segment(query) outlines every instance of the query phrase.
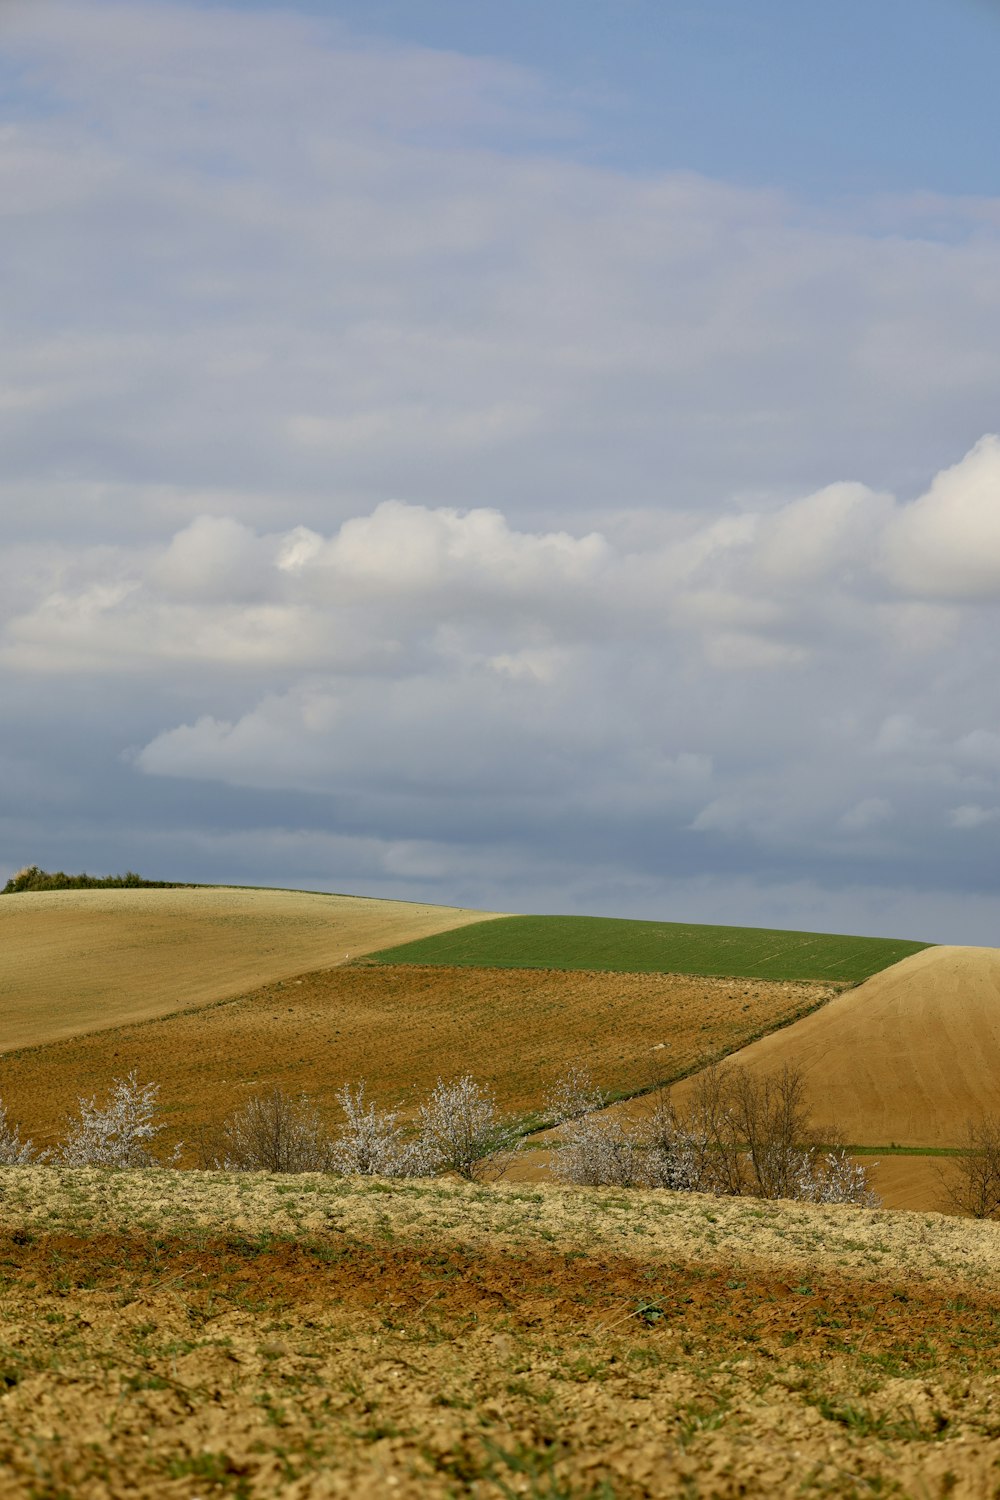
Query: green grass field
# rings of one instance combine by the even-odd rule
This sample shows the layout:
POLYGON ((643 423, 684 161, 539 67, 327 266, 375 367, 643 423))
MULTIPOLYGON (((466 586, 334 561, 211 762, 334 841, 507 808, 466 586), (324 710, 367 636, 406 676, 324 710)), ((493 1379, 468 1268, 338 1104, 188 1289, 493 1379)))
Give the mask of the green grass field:
POLYGON ((505 968, 541 968, 638 973, 675 973, 782 980, 823 980, 856 983, 929 945, 920 942, 803 932, 574 916, 514 916, 474 924, 380 951, 365 961, 505 968))

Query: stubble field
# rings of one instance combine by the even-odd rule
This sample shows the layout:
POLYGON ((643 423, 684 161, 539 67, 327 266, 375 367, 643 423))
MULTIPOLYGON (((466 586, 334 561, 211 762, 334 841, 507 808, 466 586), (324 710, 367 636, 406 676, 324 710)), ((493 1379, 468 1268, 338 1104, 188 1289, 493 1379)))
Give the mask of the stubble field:
POLYGON ((812 1110, 817 1119, 837 1118, 851 1142, 931 1147, 961 1145, 966 1121, 1000 1109, 1000 949, 940 946, 926 949, 879 973, 788 1029, 760 1039, 732 1059, 753 1071, 766 1072, 788 1066, 801 1071, 812 1110))
POLYGON ((5 1496, 78 1500, 358 1497, 613 1500, 682 1496, 893 1495, 981 1500, 1000 1485, 1000 1303, 995 1284, 1000 1228, 931 1216, 613 1191, 164 1173, 112 1174, 28 1168, 0 1173, 5 1220, 0 1244, 0 1446, 5 1496))

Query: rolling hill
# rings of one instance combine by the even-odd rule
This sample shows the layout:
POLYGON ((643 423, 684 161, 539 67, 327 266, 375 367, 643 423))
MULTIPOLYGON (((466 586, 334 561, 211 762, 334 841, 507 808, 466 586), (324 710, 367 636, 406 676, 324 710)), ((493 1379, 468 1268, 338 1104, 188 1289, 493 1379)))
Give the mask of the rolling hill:
MULTIPOLYGON (((4 966, 0 978, 0 1097, 40 1145, 53 1142, 80 1094, 100 1093, 132 1066, 159 1083, 172 1134, 191 1143, 201 1125, 241 1103, 249 1089, 274 1086, 310 1093, 325 1113, 334 1113, 337 1087, 364 1077, 375 1096, 407 1105, 444 1077, 470 1071, 495 1088, 503 1106, 530 1115, 566 1064, 584 1063, 603 1086, 622 1095, 685 1073, 707 1055, 729 1054, 753 1069, 802 1068, 816 1121, 834 1121, 852 1144, 932 1149, 960 1145, 967 1117, 1000 1107, 1000 952, 818 934, 589 918, 490 917, 461 909, 295 892, 209 889, 75 891, 9 896, 0 906, 4 966)), ((888 1202, 929 1208, 940 1202, 934 1158, 893 1158, 881 1171, 888 1202)))
POLYGON ((835 1121, 851 1143, 932 1147, 961 1145, 966 1121, 972 1116, 1000 1112, 1000 949, 938 946, 914 954, 786 1028, 759 1039, 729 1059, 756 1071, 771 1071, 787 1065, 802 1070, 813 1115, 819 1121, 835 1121))
POLYGON ((485 913, 383 900, 291 891, 224 888, 177 888, 52 891, 5 896, 0 905, 0 1052, 168 1014, 176 1010, 203 1005, 306 970, 343 963, 361 953, 465 923, 483 921, 485 913))

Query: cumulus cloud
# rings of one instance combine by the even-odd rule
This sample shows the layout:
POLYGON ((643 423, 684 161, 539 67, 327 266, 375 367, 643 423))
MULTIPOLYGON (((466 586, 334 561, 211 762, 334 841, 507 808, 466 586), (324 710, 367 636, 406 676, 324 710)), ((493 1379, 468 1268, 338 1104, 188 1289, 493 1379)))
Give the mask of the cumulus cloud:
MULTIPOLYGON (((856 484, 836 484, 765 511, 682 517, 658 541, 636 549, 637 518, 603 532, 521 530, 499 511, 384 502, 326 535, 305 525, 264 533, 231 517, 201 516, 160 543, 33 557, 34 588, 0 630, 0 663, 19 673, 200 681, 202 704, 223 671, 235 714, 207 707, 190 719, 165 725, 129 752, 132 766, 146 775, 324 795, 342 793, 406 807, 419 835, 435 802, 478 794, 496 822, 502 808, 544 808, 548 820, 590 800, 595 820, 681 819, 690 834, 786 849, 878 834, 883 845, 906 840, 897 804, 922 786, 952 800, 939 813, 963 828, 1000 771, 1000 731, 963 709, 950 735, 922 721, 909 684, 917 658, 901 647, 906 612, 940 607, 897 595, 881 564, 910 507, 856 484), (886 714, 886 692, 903 705, 886 714)), ((951 630, 917 629, 922 649, 946 653, 967 623, 951 606, 951 630)))
POLYGON ((837 483, 782 507, 761 525, 757 548, 758 565, 765 576, 777 582, 810 583, 826 579, 838 568, 846 567, 855 577, 867 568, 868 548, 884 529, 892 508, 891 496, 876 494, 859 483, 837 483))
MULTIPOLYGON (((672 640, 717 668, 746 671, 803 667, 833 648, 867 643, 877 651, 942 649, 953 642, 960 616, 935 601, 943 585, 937 576, 926 584, 927 600, 913 599, 917 580, 886 571, 883 562, 909 535, 923 501, 905 504, 856 484, 837 484, 769 509, 707 519, 689 513, 667 537, 637 549, 628 532, 637 524, 581 533, 520 529, 497 509, 417 505, 391 499, 345 521, 329 536, 303 524, 280 532, 261 532, 232 516, 200 515, 160 545, 96 547, 73 554, 37 547, 9 553, 8 568, 21 581, 0 642, 0 659, 27 670, 76 670, 81 663, 144 671, 156 660, 218 661, 309 669, 392 658, 405 671, 418 659, 461 657, 512 675, 554 676, 568 659, 559 651, 601 639, 636 640, 644 650, 672 640)), ((978 475, 983 442, 927 493, 965 494, 956 475, 978 475)), ((905 715, 888 715, 878 734, 879 748, 893 748, 911 732, 905 715)), ((997 759, 988 731, 976 730, 962 748, 966 756, 997 759)), ((978 549, 989 558, 989 537, 982 534, 978 549)))
POLYGON ((175 536, 150 569, 150 582, 168 596, 180 599, 236 601, 259 596, 266 586, 269 558, 265 542, 238 521, 229 517, 199 516, 175 536))
POLYGON ((902 510, 886 538, 887 566, 891 578, 902 588, 923 596, 953 599, 1000 599, 1000 437, 991 434, 984 436, 960 462, 938 474, 928 492, 902 510))

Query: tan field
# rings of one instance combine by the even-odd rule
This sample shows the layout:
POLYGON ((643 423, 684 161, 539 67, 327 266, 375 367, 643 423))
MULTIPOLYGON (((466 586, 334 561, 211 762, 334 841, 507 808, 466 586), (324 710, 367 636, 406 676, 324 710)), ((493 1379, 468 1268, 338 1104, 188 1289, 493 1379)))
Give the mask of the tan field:
POLYGON ((836 992, 838 986, 649 975, 372 965, 351 965, 275 981, 234 999, 139 1024, 121 1026, 11 1053, 0 1059, 0 1097, 37 1144, 51 1144, 79 1095, 104 1094, 113 1078, 134 1069, 159 1084, 172 1135, 191 1142, 198 1127, 243 1104, 250 1092, 280 1086, 290 1093, 306 1092, 334 1118, 336 1090, 344 1083, 367 1079, 370 1093, 383 1102, 409 1105, 428 1093, 438 1078, 469 1072, 493 1086, 505 1108, 523 1113, 538 1110, 551 1083, 572 1063, 585 1063, 608 1090, 631 1091, 691 1065, 708 1052, 731 1049, 764 1030, 791 1020, 836 992))
POLYGON ((1000 1226, 938 1217, 660 1193, 414 1182, 20 1168, 0 1172, 5 1217, 0 1238, 0 1457, 5 1498, 95 1500, 385 1500, 511 1500, 589 1500, 886 1495, 981 1500, 1000 1486, 996 1285, 1000 1226))
MULTIPOLYGON (((822 1128, 831 1126, 847 1143, 867 1146, 958 1147, 964 1142, 967 1120, 1000 1111, 1000 949, 940 946, 906 958, 787 1027, 777 1029, 730 1055, 727 1061, 765 1074, 787 1066, 802 1071, 811 1118, 822 1128)), ((882 1159, 863 1157, 873 1186, 887 1207, 903 1209, 942 1209, 947 1203, 948 1158, 886 1155, 882 1159)), ((641 1119, 646 1107, 641 1099, 612 1107, 611 1113, 633 1120, 641 1119)), ((677 1084, 673 1095, 680 1105, 691 1096, 693 1078, 677 1084)), ((541 1175, 545 1159, 540 1154, 531 1162, 530 1175, 541 1175)))
POLYGON ((384 900, 275 890, 199 889, 118 889, 21 893, 0 899, 0 1052, 144 1020, 202 1005, 311 968, 328 967, 396 943, 478 921, 494 914, 384 900))
POLYGON ((803 1072, 812 1115, 818 1122, 835 1122, 850 1143, 874 1145, 957 1146, 962 1143, 968 1118, 1000 1111, 1000 952, 997 948, 945 947, 929 948, 899 962, 786 1029, 761 1038, 731 1058, 752 1070, 769 1071, 788 1065, 803 1072))

